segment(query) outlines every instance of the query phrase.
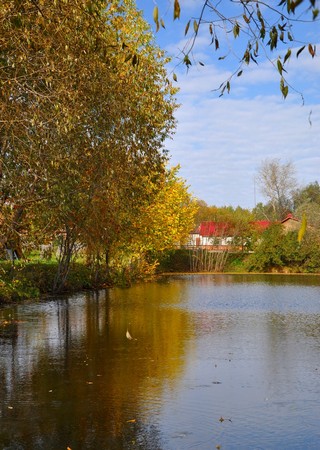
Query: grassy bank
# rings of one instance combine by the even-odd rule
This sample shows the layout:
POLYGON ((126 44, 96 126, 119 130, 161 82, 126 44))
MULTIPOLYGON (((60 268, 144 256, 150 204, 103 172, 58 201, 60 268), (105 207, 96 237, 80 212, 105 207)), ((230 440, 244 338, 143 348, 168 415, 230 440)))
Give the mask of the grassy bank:
MULTIPOLYGON (((102 266, 99 273, 95 272, 82 261, 72 262, 67 280, 63 292, 74 292, 86 289, 91 289, 100 288, 107 285, 127 286, 139 279, 145 279, 153 274, 148 269, 153 266, 153 262, 156 258, 159 262, 156 272, 157 274, 166 273, 182 272, 186 273, 190 272, 190 251, 183 249, 177 249, 155 256, 153 256, 146 267, 140 264, 138 268, 131 266, 127 268, 122 267, 112 268, 107 279, 105 270, 102 266)), ((0 303, 7 303, 30 299, 36 299, 51 293, 58 267, 58 262, 54 260, 47 261, 38 259, 33 261, 23 262, 17 261, 13 264, 8 261, 0 261, 0 303)), ((237 258, 236 265, 234 258, 229 258, 233 271, 238 271, 243 269, 241 260, 237 258)), ((228 270, 230 270, 230 264, 228 264, 228 270)))
MULTIPOLYGON (((320 270, 309 270, 300 265, 298 271, 295 265, 272 266, 267 270, 251 268, 248 262, 252 261, 252 255, 241 253, 229 253, 223 260, 223 264, 215 270, 214 266, 206 267, 205 263, 209 261, 208 254, 202 253, 193 253, 186 249, 175 249, 155 255, 149 255, 148 261, 142 260, 135 264, 123 264, 115 265, 109 270, 107 279, 105 267, 100 267, 99 272, 93 270, 81 260, 72 263, 63 292, 74 292, 86 289, 96 289, 111 285, 122 286, 128 286, 138 280, 149 278, 154 274, 154 270, 156 266, 156 274, 167 273, 210 272, 243 273, 255 272, 260 273, 316 273, 320 270), (196 271, 192 270, 194 258, 205 258, 196 271), (157 259, 158 265, 154 265, 157 259)), ((0 304, 29 299, 36 299, 51 293, 58 267, 58 262, 54 260, 47 261, 39 260, 35 261, 21 262, 17 261, 13 264, 7 261, 0 261, 0 304)))
MULTIPOLYGON (((23 263, 17 262, 13 265, 11 262, 0 262, 0 303, 5 303, 28 299, 36 299, 43 295, 51 293, 55 275, 57 271, 58 262, 44 262, 33 262, 23 263)), ((63 291, 70 292, 79 291, 85 289, 91 289, 103 285, 103 280, 95 281, 94 276, 91 269, 84 264, 76 262, 72 264, 70 270, 67 282, 63 291)))

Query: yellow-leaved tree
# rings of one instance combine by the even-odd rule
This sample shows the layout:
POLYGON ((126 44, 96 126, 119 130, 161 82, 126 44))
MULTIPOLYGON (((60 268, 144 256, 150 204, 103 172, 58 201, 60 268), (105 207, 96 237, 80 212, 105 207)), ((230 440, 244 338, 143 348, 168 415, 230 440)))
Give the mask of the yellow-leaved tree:
MULTIPOLYGON (((165 170, 160 188, 157 185, 157 190, 156 194, 151 196, 151 201, 145 203, 144 207, 141 208, 139 214, 135 217, 131 227, 130 232, 123 234, 122 239, 120 239, 114 249, 114 264, 122 264, 125 276, 127 281, 138 273, 144 275, 147 273, 153 273, 158 263, 157 258, 160 254, 168 250, 178 248, 187 242, 190 233, 193 229, 195 224, 195 217, 198 207, 196 200, 188 190, 185 180, 178 176, 179 166, 165 170)), ((149 192, 153 192, 155 188, 149 180, 149 185, 146 183, 146 188, 149 192)))

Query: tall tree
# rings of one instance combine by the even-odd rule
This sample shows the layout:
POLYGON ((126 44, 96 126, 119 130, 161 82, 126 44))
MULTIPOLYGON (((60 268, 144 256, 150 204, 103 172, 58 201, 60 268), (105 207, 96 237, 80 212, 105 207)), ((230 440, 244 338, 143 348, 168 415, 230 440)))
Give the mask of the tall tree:
MULTIPOLYGON (((155 182, 161 175, 167 156, 163 146, 164 140, 174 129, 175 92, 167 78, 164 68, 165 59, 163 53, 156 47, 146 24, 130 0, 124 2, 95 0, 84 2, 80 0, 44 2, 6 0, 0 13, 1 41, 0 109, 3 119, 0 130, 1 172, 1 204, 23 210, 27 224, 43 236, 58 233, 62 236, 59 271, 55 286, 57 290, 61 288, 66 278, 75 243, 89 231, 90 212, 102 193, 106 205, 104 211, 116 210, 120 218, 133 205, 142 201, 144 194, 142 180, 151 173, 155 182)), ((107 214, 104 223, 109 219, 107 229, 113 236, 112 217, 107 214)), ((19 238, 19 230, 15 225, 14 233, 19 238)), ((105 239, 105 234, 100 233, 99 239, 105 239)), ((118 227, 118 219, 113 226, 118 227)))
POLYGON ((275 220, 282 220, 285 216, 292 208, 292 194, 297 185, 295 174, 295 168, 292 162, 281 163, 280 159, 275 158, 273 159, 267 159, 262 162, 258 174, 257 179, 261 192, 269 201, 272 207, 273 217, 269 218, 275 220))

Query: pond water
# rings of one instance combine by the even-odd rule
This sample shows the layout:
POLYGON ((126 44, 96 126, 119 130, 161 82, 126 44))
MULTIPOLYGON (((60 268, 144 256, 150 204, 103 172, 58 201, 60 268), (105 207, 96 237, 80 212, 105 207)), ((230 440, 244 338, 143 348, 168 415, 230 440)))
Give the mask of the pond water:
POLYGON ((123 289, 118 288, 57 298, 41 303, 32 303, 0 309, 0 448, 25 450, 48 449, 112 449, 172 450, 197 449, 320 449, 320 276, 185 275, 166 277, 160 280, 123 289))

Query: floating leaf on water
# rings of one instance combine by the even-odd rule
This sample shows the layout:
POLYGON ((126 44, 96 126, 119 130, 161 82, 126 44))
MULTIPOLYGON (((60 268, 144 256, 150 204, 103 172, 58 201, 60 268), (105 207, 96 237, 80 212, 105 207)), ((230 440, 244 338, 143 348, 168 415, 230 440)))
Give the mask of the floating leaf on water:
POLYGON ((131 419, 126 421, 128 422, 126 423, 135 423, 136 421, 136 419, 131 419))
POLYGON ((128 330, 126 332, 126 337, 128 340, 132 340, 133 339, 128 330))

